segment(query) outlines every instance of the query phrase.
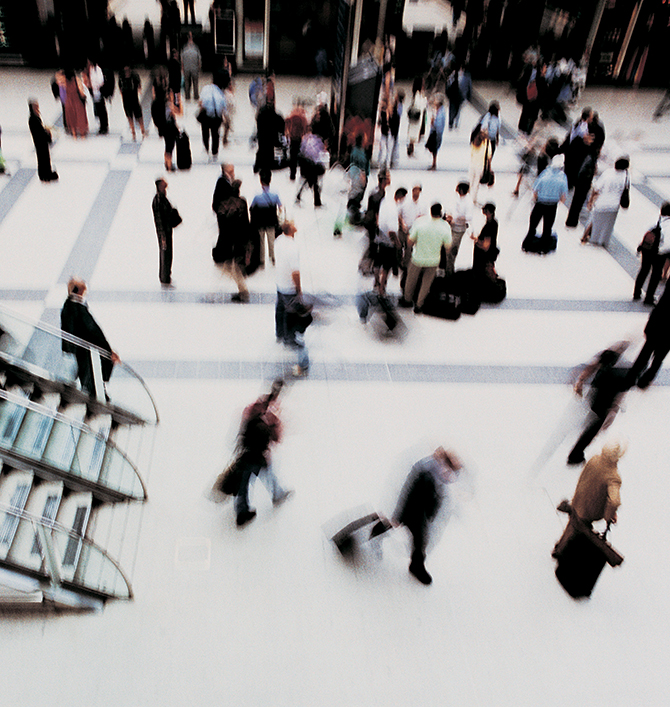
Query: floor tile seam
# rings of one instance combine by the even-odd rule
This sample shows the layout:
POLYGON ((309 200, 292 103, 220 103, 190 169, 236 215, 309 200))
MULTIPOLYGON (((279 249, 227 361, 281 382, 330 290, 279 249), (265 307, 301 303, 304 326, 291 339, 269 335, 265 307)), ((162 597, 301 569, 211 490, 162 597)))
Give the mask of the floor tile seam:
MULTIPOLYGON (((550 365, 478 364, 442 364, 436 363, 371 361, 367 360, 345 361, 313 361, 307 380, 331 383, 401 383, 515 385, 554 385, 567 386, 574 381, 575 366, 550 365)), ((191 381, 200 380, 270 380, 290 368, 289 356, 283 356, 274 360, 246 360, 226 361, 214 359, 180 359, 171 360, 129 359, 126 363, 146 381, 165 380, 191 381)), ((656 386, 670 387, 670 372, 662 370, 654 382, 656 386)))
MULTIPOLYGON (((232 296, 234 292, 218 293, 206 293, 193 291, 163 292, 152 290, 96 290, 88 296, 89 303, 98 304, 138 305, 167 304, 216 306, 227 305, 233 310, 256 306, 274 306, 277 298, 274 292, 251 292, 249 301, 244 306, 225 298, 232 296)), ((482 303, 481 308, 485 310, 515 311, 519 312, 594 313, 648 313, 649 309, 640 303, 627 300, 599 300, 547 298, 519 298, 506 298, 502 303, 482 303)), ((316 309, 333 309, 356 306, 358 294, 337 294, 318 292, 305 294, 317 300, 316 309)), ((43 301, 51 291, 46 289, 0 288, 0 301, 9 302, 13 301, 34 302, 43 301)))

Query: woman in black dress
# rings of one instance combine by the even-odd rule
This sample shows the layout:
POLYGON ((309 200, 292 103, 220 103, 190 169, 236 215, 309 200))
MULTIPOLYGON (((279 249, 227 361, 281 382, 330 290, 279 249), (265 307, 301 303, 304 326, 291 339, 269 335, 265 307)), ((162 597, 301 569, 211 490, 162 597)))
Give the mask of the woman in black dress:
POLYGON ((33 140, 37 157, 38 169, 38 176, 41 181, 46 182, 58 180, 58 174, 53 170, 50 159, 50 145, 52 141, 51 132, 44 126, 40 114, 38 100, 32 99, 28 102, 29 108, 29 127, 33 140))

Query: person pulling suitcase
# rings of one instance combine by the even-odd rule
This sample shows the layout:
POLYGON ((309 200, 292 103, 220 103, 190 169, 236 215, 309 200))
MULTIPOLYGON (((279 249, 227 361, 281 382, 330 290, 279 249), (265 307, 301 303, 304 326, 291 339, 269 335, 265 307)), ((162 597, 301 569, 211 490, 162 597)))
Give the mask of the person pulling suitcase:
POLYGON ((618 471, 618 461, 626 451, 619 442, 605 444, 600 453, 589 460, 582 471, 571 504, 564 500, 557 509, 570 515, 570 519, 563 534, 555 546, 552 555, 557 560, 556 577, 569 594, 574 598, 589 597, 606 562, 615 567, 623 563, 623 558, 605 539, 611 525, 617 523, 617 512, 621 502, 620 496, 621 478, 618 471), (603 519, 608 524, 603 534, 597 534, 592 527, 592 523, 603 519))

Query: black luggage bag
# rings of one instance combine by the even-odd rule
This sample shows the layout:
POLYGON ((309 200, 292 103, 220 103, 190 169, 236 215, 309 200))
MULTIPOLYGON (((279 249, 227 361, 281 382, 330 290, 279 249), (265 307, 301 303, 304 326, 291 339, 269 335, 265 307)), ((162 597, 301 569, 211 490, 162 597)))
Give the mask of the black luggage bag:
POLYGON ((178 169, 183 170, 191 169, 192 163, 192 159, 189 136, 183 130, 178 136, 176 140, 176 157, 178 169))
POLYGON ((436 277, 433 282, 428 296, 424 304, 423 309, 424 314, 450 320, 456 320, 461 316, 460 305, 460 297, 450 291, 447 278, 443 277, 436 277))
POLYGON ((529 253, 533 253, 543 255, 555 251, 557 247, 557 234, 553 231, 550 237, 538 236, 534 234, 527 235, 522 244, 522 251, 529 253))
POLYGON ((576 598, 589 597, 607 561, 604 553, 584 534, 578 533, 569 540, 564 550, 557 559, 558 563, 555 573, 558 580, 571 597, 576 598))

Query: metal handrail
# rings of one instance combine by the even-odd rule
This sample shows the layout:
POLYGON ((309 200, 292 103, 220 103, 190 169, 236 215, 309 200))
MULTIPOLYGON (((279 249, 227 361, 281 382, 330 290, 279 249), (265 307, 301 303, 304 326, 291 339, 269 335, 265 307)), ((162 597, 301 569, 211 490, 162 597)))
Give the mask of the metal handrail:
MULTIPOLYGON (((132 588, 125 574, 117 561, 109 555, 106 550, 85 536, 78 534, 71 529, 66 527, 54 520, 46 519, 41 516, 36 516, 18 508, 0 502, 0 512, 8 514, 31 523, 34 527, 38 525, 53 531, 61 532, 78 541, 82 541, 86 545, 95 549, 107 560, 112 564, 119 573, 128 588, 129 598, 132 598, 132 588)), ((88 587, 73 580, 71 581, 66 580, 67 583, 79 586, 88 591, 96 591, 88 587)), ((47 562, 44 552, 44 548, 40 547, 40 553, 43 562, 47 562)), ((23 566, 18 563, 8 563, 18 566, 23 566)))
MULTIPOLYGON (((97 346, 64 331, 59 328, 44 322, 36 322, 0 304, 0 313, 4 313, 36 329, 66 341, 89 351, 96 351, 101 357, 111 360, 111 355, 105 350, 97 346)), ((120 367, 141 384, 147 395, 150 401, 154 411, 157 425, 159 421, 159 415, 155 401, 144 380, 133 368, 121 361, 115 365, 120 367)))
MULTIPOLYGON (((143 496, 143 500, 147 501, 147 493, 146 486, 136 466, 130 459, 125 452, 118 447, 114 442, 108 439, 105 435, 82 422, 68 417, 60 413, 28 399, 0 389, 0 398, 46 416, 50 417, 56 421, 62 422, 87 434, 95 437, 99 440, 104 443, 106 447, 115 450, 131 468, 135 473, 142 489, 143 496)), ((97 485, 112 491, 119 493, 118 490, 100 483, 85 479, 88 483, 97 483, 97 485)), ((81 477, 69 474, 79 481, 81 477)))

